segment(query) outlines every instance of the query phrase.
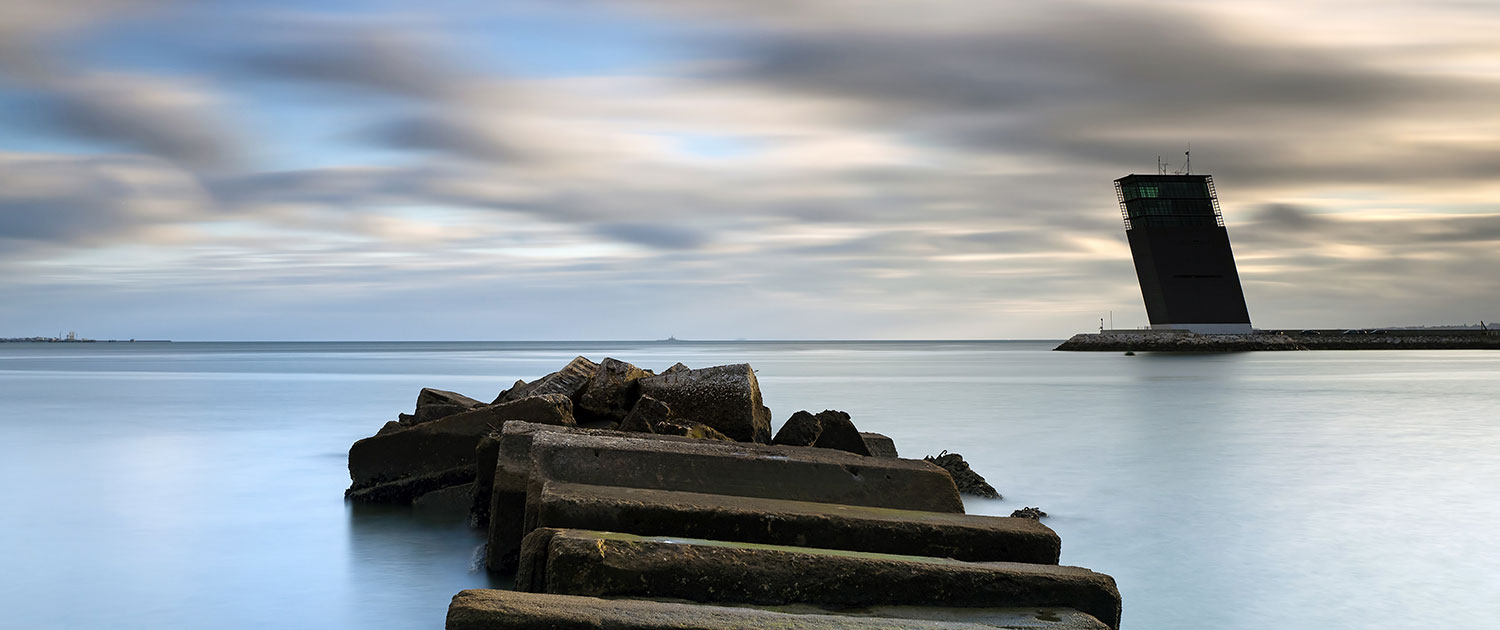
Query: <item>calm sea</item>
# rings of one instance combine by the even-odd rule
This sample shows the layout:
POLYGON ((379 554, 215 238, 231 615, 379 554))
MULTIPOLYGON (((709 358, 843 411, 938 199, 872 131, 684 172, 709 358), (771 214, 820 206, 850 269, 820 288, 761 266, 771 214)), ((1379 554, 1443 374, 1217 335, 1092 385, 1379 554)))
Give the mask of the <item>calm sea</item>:
POLYGON ((0 344, 0 476, 5 486, 0 526, 0 626, 11 628, 441 628, 449 597, 462 588, 488 586, 488 577, 472 569, 479 533, 396 509, 353 509, 342 501, 348 445, 410 408, 423 385, 455 390, 487 400, 517 378, 534 379, 580 354, 598 360, 608 355, 658 370, 680 360, 692 367, 750 361, 778 425, 795 410, 848 410, 861 429, 891 435, 904 457, 959 451, 1006 496, 1003 501, 969 500, 969 512, 1004 515, 1023 506, 1040 506, 1063 539, 1063 561, 1112 574, 1123 592, 1126 629, 1495 627, 1500 607, 1500 351, 1253 353, 1203 356, 1050 353, 1052 342, 730 343, 641 343, 346 343, 0 344))

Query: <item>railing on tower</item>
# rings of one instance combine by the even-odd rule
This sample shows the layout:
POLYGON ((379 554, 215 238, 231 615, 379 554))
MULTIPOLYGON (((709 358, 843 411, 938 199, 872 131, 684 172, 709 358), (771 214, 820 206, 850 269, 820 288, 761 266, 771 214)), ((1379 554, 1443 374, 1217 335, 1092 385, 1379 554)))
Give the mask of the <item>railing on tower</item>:
POLYGON ((1117 198, 1124 223, 1126 231, 1132 230, 1132 223, 1125 203, 1123 191, 1120 182, 1116 181, 1114 185, 1117 194, 1117 198))
POLYGON ((1217 226, 1224 227, 1224 221, 1222 216, 1218 199, 1217 200, 1216 190, 1211 176, 1206 176, 1206 185, 1209 196, 1211 200, 1217 226))

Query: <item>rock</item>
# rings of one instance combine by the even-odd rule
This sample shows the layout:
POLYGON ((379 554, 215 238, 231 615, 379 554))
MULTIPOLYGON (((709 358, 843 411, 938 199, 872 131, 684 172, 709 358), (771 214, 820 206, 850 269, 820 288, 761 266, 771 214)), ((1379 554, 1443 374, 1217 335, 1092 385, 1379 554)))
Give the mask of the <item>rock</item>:
POLYGON ((668 405, 648 396, 641 396, 632 410, 618 428, 623 431, 727 441, 735 441, 712 427, 696 421, 674 417, 668 405))
POLYGON ((691 370, 687 366, 680 362, 673 365, 665 370, 662 374, 672 374, 687 371, 691 370))
POLYGON ((668 405, 650 396, 641 395, 631 410, 623 420, 619 428, 622 431, 649 433, 655 433, 655 425, 667 421, 671 416, 671 410, 668 405))
POLYGON ((1102 622, 1077 610, 1060 607, 941 609, 936 616, 933 609, 881 606, 847 612, 818 609, 806 610, 767 610, 744 607, 695 605, 691 603, 587 597, 488 589, 468 589, 454 595, 447 612, 445 630, 713 630, 962 630, 1109 630, 1102 622))
MULTIPOLYGON (((406 425, 399 421, 389 421, 378 430, 376 435, 383 435, 406 428, 406 425)), ((401 416, 406 416, 406 414, 401 414, 401 416)))
POLYGON ((499 393, 493 402, 500 402, 506 400, 510 393, 526 386, 528 384, 523 380, 519 379, 515 381, 511 387, 499 393))
POLYGON ((1007 562, 966 562, 949 559, 666 537, 649 537, 594 531, 539 529, 529 534, 523 548, 527 580, 517 579, 517 589, 557 594, 735 603, 768 606, 803 604, 853 608, 871 606, 1011 607, 1068 607, 1090 614, 1114 629, 1120 626, 1121 598, 1113 578, 1081 567, 1007 562))
POLYGON ((773 443, 797 446, 810 446, 841 450, 861 455, 870 455, 868 448, 846 412, 832 410, 826 410, 815 415, 801 410, 792 416, 778 433, 773 443))
POLYGON ((1113 331, 1102 333, 1079 333, 1053 349, 1060 351, 1154 351, 1177 352, 1290 351, 1316 349, 1309 341, 1320 337, 1294 337, 1283 334, 1256 333, 1250 334, 1201 334, 1177 330, 1143 330, 1139 331, 1113 331))
POLYGON ((418 395, 414 414, 401 414, 399 422, 404 425, 410 426, 434 420, 464 412, 484 405, 484 403, 450 391, 427 388, 423 388, 418 395))
POLYGON ((790 446, 813 446, 822 433, 822 424, 817 417, 804 410, 795 413, 784 423, 782 427, 775 435, 772 444, 790 446))
POLYGON ((462 467, 474 468, 475 450, 480 440, 491 431, 500 428, 508 419, 548 424, 573 425, 572 402, 567 398, 556 393, 483 407, 398 430, 380 434, 357 441, 350 449, 349 466, 352 482, 351 491, 399 479, 462 467))
POLYGON ((733 442, 736 441, 710 426, 689 420, 668 420, 655 425, 653 433, 658 435, 679 436, 700 439, 733 442))
POLYGON ((986 498, 999 499, 1003 497, 981 476, 972 470, 959 454, 943 451, 938 457, 928 456, 923 459, 937 465, 949 472, 961 493, 986 498))
POLYGON ((629 414, 639 395, 639 379, 652 376, 651 372, 612 358, 606 358, 598 367, 578 398, 577 411, 581 424, 599 421, 620 423, 629 414))
POLYGON ((575 400, 593 377, 600 366, 584 357, 578 356, 562 369, 547 375, 528 384, 523 384, 505 391, 495 402, 506 402, 544 394, 559 394, 575 400))
POLYGON ((860 435, 866 446, 871 456, 880 457, 899 457, 896 447, 892 438, 879 433, 861 432, 860 435))
POLYGON ((464 406, 449 404, 431 404, 419 407, 413 415, 411 424, 418 424, 434 420, 464 412, 474 408, 464 406))
POLYGON ((454 405, 469 408, 482 407, 485 403, 451 391, 428 388, 423 388, 419 393, 416 403, 417 409, 430 405, 454 405))
POLYGON ((738 441, 747 442, 769 443, 771 438, 770 423, 770 410, 764 406, 753 369, 747 364, 736 364, 669 373, 640 379, 641 395, 654 398, 668 405, 674 419, 687 419, 707 425, 738 441))
POLYGON ((450 469, 414 475, 384 482, 366 485, 358 488, 351 487, 345 491, 345 499, 359 502, 408 504, 420 497, 442 489, 466 484, 474 480, 475 474, 474 466, 459 466, 450 469))
POLYGON ((1013 511, 1010 517, 1030 519, 1039 521, 1042 518, 1048 515, 1038 508, 1032 507, 1024 507, 1024 508, 1013 511))

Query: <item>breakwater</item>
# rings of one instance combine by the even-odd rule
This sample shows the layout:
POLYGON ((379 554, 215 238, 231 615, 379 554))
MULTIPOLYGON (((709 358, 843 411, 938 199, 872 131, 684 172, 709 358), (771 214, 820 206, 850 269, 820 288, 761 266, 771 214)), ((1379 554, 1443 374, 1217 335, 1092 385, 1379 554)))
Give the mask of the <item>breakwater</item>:
POLYGON ((858 431, 846 412, 795 413, 774 436, 753 370, 746 364, 691 369, 678 363, 659 374, 611 359, 596 364, 581 356, 562 369, 530 383, 518 382, 488 403, 443 390, 422 389, 413 414, 403 414, 351 448, 349 500, 449 507, 489 533, 484 565, 493 572, 515 575, 515 590, 467 590, 455 596, 449 610, 449 628, 604 628, 883 627, 1118 628, 1121 604, 1113 578, 1084 568, 1059 565, 1061 539, 1035 518, 967 515, 951 472, 931 461, 900 458, 890 437, 858 431))
POLYGON ((1500 331, 1465 330, 1445 331, 1427 331, 1418 329, 1391 331, 1342 331, 1336 330, 1274 331, 1228 335, 1209 335, 1178 331, 1111 331, 1077 334, 1053 349, 1061 351, 1106 351, 1211 352, 1320 350, 1397 350, 1500 349, 1500 331))

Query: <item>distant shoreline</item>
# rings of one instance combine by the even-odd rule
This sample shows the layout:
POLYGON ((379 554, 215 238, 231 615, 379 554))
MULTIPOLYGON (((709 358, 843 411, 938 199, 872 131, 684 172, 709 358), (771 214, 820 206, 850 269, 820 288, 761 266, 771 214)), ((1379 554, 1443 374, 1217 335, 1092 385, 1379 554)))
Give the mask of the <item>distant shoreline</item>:
POLYGON ((0 338, 0 343, 49 343, 72 344, 105 343, 172 343, 172 340, 160 339, 136 339, 120 340, 110 339, 106 340, 53 338, 43 337, 33 337, 31 338, 0 338))

